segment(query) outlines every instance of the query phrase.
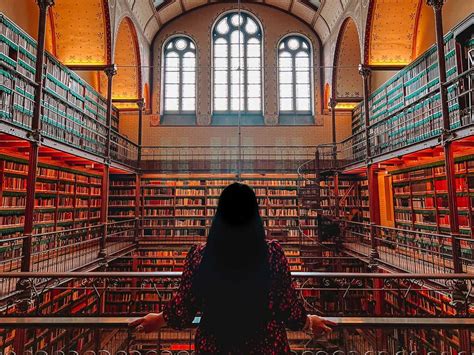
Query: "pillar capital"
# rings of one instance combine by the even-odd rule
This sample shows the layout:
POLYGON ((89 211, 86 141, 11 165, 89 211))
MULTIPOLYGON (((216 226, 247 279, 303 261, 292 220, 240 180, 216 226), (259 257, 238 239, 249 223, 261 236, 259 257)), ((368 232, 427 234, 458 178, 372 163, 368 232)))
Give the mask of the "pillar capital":
POLYGON ((358 68, 359 74, 365 78, 366 78, 370 75, 371 71, 371 70, 368 65, 363 64, 359 64, 358 68))
POLYGON ((330 107, 333 111, 335 107, 336 107, 337 103, 337 102, 334 98, 330 98, 328 103, 329 109, 330 107))
POLYGON ((104 69, 104 73, 106 74, 109 79, 115 75, 117 74, 117 66, 116 68, 115 64, 111 64, 104 69))
POLYGON ((47 10, 47 8, 54 5, 55 4, 55 0, 36 0, 38 7, 42 10, 47 10))
POLYGON ((429 6, 433 7, 436 10, 441 10, 445 2, 445 0, 426 0, 426 4, 429 6))

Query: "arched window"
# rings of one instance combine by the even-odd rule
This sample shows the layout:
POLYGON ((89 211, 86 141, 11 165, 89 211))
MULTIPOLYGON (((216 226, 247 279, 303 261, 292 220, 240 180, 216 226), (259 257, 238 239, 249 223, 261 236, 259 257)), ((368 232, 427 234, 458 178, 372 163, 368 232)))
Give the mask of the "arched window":
POLYGON ((279 103, 280 113, 295 113, 310 114, 312 111, 311 99, 312 95, 311 91, 311 48, 308 40, 301 36, 297 35, 291 35, 283 39, 280 43, 278 51, 279 67, 279 103))
POLYGON ((231 12, 218 20, 213 29, 214 101, 214 113, 220 113, 241 111, 248 113, 260 113, 262 109, 262 93, 261 86, 262 74, 261 70, 262 66, 261 48, 262 44, 262 31, 258 22, 250 14, 243 12, 231 12))
POLYGON ((162 63, 164 66, 163 70, 164 76, 163 82, 164 92, 164 101, 163 114, 194 114, 196 105, 196 88, 195 81, 196 53, 196 47, 192 40, 184 36, 174 37, 165 43, 163 54, 164 59, 162 63))

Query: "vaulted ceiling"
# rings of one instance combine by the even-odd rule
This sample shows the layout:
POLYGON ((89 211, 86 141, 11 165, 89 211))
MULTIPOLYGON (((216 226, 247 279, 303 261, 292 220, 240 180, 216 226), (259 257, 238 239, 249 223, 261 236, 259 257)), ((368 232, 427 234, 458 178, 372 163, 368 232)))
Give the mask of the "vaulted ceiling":
MULTIPOLYGON (((327 39, 332 31, 333 31, 350 0, 243 0, 241 2, 252 3, 257 3, 278 8, 295 16, 301 19, 316 31, 323 42, 327 39)), ((230 2, 237 3, 237 1, 223 0, 127 0, 140 25, 144 32, 146 38, 151 42, 154 36, 166 23, 183 14, 194 9, 214 3, 221 2, 230 2)))

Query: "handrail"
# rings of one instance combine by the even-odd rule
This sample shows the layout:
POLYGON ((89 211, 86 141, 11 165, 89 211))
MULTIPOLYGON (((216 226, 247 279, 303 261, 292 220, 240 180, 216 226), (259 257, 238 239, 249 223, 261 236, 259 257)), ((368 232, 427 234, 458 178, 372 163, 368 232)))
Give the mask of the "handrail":
MULTIPOLYGON (((72 279, 77 278, 98 278, 102 277, 109 278, 156 278, 163 277, 165 278, 180 277, 183 272, 165 271, 160 272, 0 272, 0 279, 25 278, 68 278, 72 279)), ((433 279, 455 279, 474 280, 474 274, 460 273, 433 273, 429 274, 411 273, 410 274, 404 273, 359 273, 337 272, 290 272, 293 277, 343 278, 364 279, 418 279, 422 280, 433 279)))
MULTIPOLYGON (((363 327, 382 328, 458 328, 467 329, 474 327, 474 318, 451 317, 447 318, 397 317, 324 317, 337 324, 337 327, 344 327, 359 328, 363 327)), ((83 327, 102 328, 128 328, 128 324, 139 317, 85 317, 0 317, 0 328, 37 328, 41 326, 51 328, 79 328, 83 327)), ((201 317, 196 317, 192 324, 199 324, 201 317)))

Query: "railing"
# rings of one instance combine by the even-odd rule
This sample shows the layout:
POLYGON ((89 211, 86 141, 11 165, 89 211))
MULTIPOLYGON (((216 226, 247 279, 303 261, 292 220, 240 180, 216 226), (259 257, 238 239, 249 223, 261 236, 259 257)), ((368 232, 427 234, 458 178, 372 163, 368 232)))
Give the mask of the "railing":
POLYGON ((136 167, 137 165, 139 154, 138 155, 139 149, 138 145, 116 132, 112 130, 111 135, 111 156, 112 160, 119 162, 132 167, 136 167))
MULTIPOLYGON (((31 261, 30 268, 31 272, 65 272, 84 268, 98 261, 104 227, 103 223, 90 226, 31 235, 31 261)), ((106 255, 113 255, 134 245, 136 219, 107 223, 108 232, 105 242, 105 249, 106 255)), ((17 272, 21 271, 22 248, 27 236, 0 240, 0 272, 17 272)), ((15 284, 10 284, 6 289, 0 286, 0 296, 15 290, 15 284)))
MULTIPOLYGON (((385 316, 417 316, 421 317, 464 316, 474 317, 474 274, 462 274, 446 273, 442 274, 370 273, 303 272, 292 272, 295 286, 304 299, 308 310, 327 316, 341 315, 364 316, 370 315, 385 316), (414 304, 415 298, 420 292, 433 302, 431 308, 425 304, 414 304), (378 303, 379 311, 374 308, 374 302, 378 303)), ((44 296, 47 292, 68 293, 79 295, 87 295, 112 301, 101 314, 112 314, 116 316, 131 316, 160 310, 163 304, 168 301, 179 285, 180 272, 136 272, 130 271, 112 272, 74 272, 52 273, 43 272, 17 273, 0 273, 0 285, 3 297, 0 301, 0 308, 5 316, 34 315, 52 315, 54 307, 35 307, 44 304, 44 300, 55 301, 44 296), (12 292, 10 285, 24 285, 16 292, 12 292), (31 304, 27 309, 18 306, 25 303, 31 304), (113 306, 119 301, 118 308, 113 306)), ((64 310, 65 314, 73 316, 76 312, 64 310)))
POLYGON ((158 170, 164 172, 178 172, 182 171, 187 172, 191 171, 200 172, 236 172, 239 168, 239 160, 241 163, 240 172, 295 171, 304 162, 314 158, 315 146, 240 146, 231 146, 217 145, 215 146, 166 146, 142 147, 142 155, 141 167, 146 170, 158 170))
MULTIPOLYGON (((87 113, 87 108, 79 108, 80 101, 71 94, 64 96, 60 95, 62 87, 50 80, 45 80, 46 84, 42 99, 42 105, 43 109, 41 118, 42 126, 42 134, 46 137, 101 157, 105 156, 107 137, 109 130, 104 119, 100 120, 87 113)), ((34 101, 34 89, 36 85, 32 79, 23 75, 0 62, 0 120, 13 126, 26 130, 31 130, 34 101)), ((115 131, 111 130, 111 159, 135 168, 138 158, 138 146, 115 131)))
MULTIPOLYGON (((128 323, 135 318, 113 317, 39 318, 17 318, 14 323, 7 319, 0 319, 0 327, 6 332, 18 331, 23 329, 30 332, 35 331, 43 335, 48 334, 54 342, 47 343, 45 347, 57 351, 52 353, 76 352, 91 354, 111 354, 122 355, 133 354, 156 355, 194 355, 194 328, 178 331, 166 328, 151 334, 138 333, 128 327, 128 323)), ((312 355, 346 354, 357 355, 376 353, 402 355, 421 352, 428 347, 423 337, 427 334, 458 335, 460 328, 472 337, 474 321, 470 319, 424 319, 352 317, 332 317, 327 318, 337 324, 329 335, 313 339, 306 333, 299 331, 287 331, 291 347, 291 354, 312 355)), ((41 338, 31 342, 24 349, 25 353, 43 354, 41 338)), ((448 353, 438 349, 429 353, 433 355, 448 353)), ((459 351, 458 355, 468 355, 467 349, 465 353, 459 351)), ((5 352, 6 355, 13 355, 13 352, 5 352)), ((200 321, 196 318, 195 323, 200 321)))
MULTIPOLYGON (((419 273, 445 273, 454 271, 453 258, 453 247, 452 238, 456 238, 460 244, 459 255, 464 272, 474 273, 474 240, 457 236, 453 237, 447 235, 380 226, 375 226, 374 230, 380 261, 384 263, 408 272, 419 273)), ((343 239, 345 247, 360 254, 368 257, 371 251, 370 228, 368 224, 345 221, 341 221, 344 227, 344 233, 343 239)))

